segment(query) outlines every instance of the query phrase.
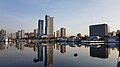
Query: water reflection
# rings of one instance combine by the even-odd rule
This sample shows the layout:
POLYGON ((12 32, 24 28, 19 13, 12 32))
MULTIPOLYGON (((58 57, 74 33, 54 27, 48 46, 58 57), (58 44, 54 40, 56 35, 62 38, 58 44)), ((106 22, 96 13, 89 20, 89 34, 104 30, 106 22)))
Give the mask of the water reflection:
POLYGON ((53 64, 54 56, 54 52, 53 48, 54 50, 53 44, 47 44, 49 45, 45 46, 45 66, 47 66, 51 64, 53 64))
POLYGON ((16 43, 16 48, 22 51, 23 49, 24 51, 24 48, 25 42, 18 42, 20 43, 16 43))
POLYGON ((120 67, 120 62, 118 62, 117 67, 120 67))
POLYGON ((109 51, 107 47, 103 46, 99 47, 90 47, 90 55, 91 57, 104 58, 108 58, 109 56, 109 51))
POLYGON ((54 45, 55 49, 60 50, 60 52, 63 53, 61 54, 66 53, 66 45, 68 44, 63 43, 59 43, 54 45))
MULTIPOLYGON (((89 66, 96 67, 96 66, 98 67, 97 64, 97 63, 98 62, 100 62, 100 59, 102 59, 108 59, 104 61, 106 61, 106 66, 101 66, 104 67, 120 67, 120 58, 119 60, 120 54, 116 56, 119 56, 118 57, 118 58, 116 65, 114 61, 114 63, 111 62, 116 58, 117 58, 117 57, 115 57, 115 54, 120 51, 117 51, 113 50, 114 49, 115 49, 119 50, 118 46, 114 44, 115 45, 111 47, 109 44, 88 44, 72 43, 74 42, 70 43, 71 42, 67 43, 66 42, 56 43, 32 43, 21 42, 17 43, 10 43, 7 45, 3 43, 0 43, 0 51, 7 49, 9 49, 9 47, 11 47, 15 46, 17 49, 17 50, 22 52, 23 51, 27 51, 24 49, 32 49, 32 50, 34 53, 33 57, 30 57, 32 61, 30 61, 36 65, 38 66, 35 67, 40 67, 39 65, 44 65, 42 67, 50 66, 55 67, 61 64, 61 67, 63 63, 64 66, 62 67, 67 67, 64 65, 72 65, 78 67, 83 66, 81 67, 86 67, 85 64, 88 63, 89 66), (90 64, 89 65, 90 61, 89 63, 88 61, 93 60, 93 57, 94 58, 99 58, 99 59, 95 59, 94 61, 98 61, 97 62, 95 64, 94 62, 90 64), (57 62, 60 61, 63 57, 65 58, 69 58, 70 59, 66 59, 61 60, 66 62, 62 63, 64 62, 57 62), (109 50, 113 49, 112 50, 112 52, 117 52, 114 54, 115 53, 113 53, 111 57, 111 51, 109 50), (87 49, 89 51, 84 51, 87 49), (75 56, 75 58, 79 58, 78 59, 74 59, 75 56), (74 56, 72 57, 70 56, 74 56), (84 60, 88 60, 86 61, 84 60), (83 63, 84 61, 85 63, 83 63), (38 65, 36 64, 40 64, 38 65), (60 55, 62 56, 59 56, 60 55), (83 60, 80 60, 81 59, 83 60), (78 61, 75 61, 76 60, 78 61), (73 61, 75 62, 72 62, 73 61)), ((23 58, 21 57, 20 57, 21 59, 23 58)), ((11 61, 14 62, 14 60, 11 61)), ((5 57, 8 58, 10 57, 5 57)), ((23 60, 24 62, 24 59, 23 60)))
POLYGON ((117 62, 117 67, 120 67, 120 45, 118 51, 119 49, 119 52, 117 62))
POLYGON ((37 58, 36 56, 33 60, 34 63, 41 62, 43 62, 43 58, 45 59, 44 64, 44 66, 50 66, 48 65, 53 64, 54 50, 54 45, 52 44, 48 44, 47 46, 43 46, 41 43, 37 43, 37 50, 38 48, 37 53, 37 58), (44 54, 45 57, 43 57, 43 54, 44 54), (45 51, 44 53, 42 52, 45 51), (43 49, 43 47, 44 47, 44 48, 43 49))
POLYGON ((61 47, 60 52, 62 53, 66 53, 66 45, 60 45, 60 49, 61 47))
POLYGON ((36 51, 38 47, 37 56, 37 58, 36 56, 34 60, 33 58, 33 62, 38 63, 36 62, 43 61, 43 47, 40 42, 39 44, 38 42, 37 48, 35 45, 34 48, 35 52, 36 51))
POLYGON ((3 49, 8 49, 8 48, 7 44, 0 42, 0 51, 5 50, 3 49))

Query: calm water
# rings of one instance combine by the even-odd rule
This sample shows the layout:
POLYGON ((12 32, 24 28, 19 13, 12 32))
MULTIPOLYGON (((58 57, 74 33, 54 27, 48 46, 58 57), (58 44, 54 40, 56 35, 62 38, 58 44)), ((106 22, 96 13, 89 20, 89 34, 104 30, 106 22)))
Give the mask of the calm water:
POLYGON ((119 53, 118 48, 113 46, 109 47, 103 45, 99 45, 91 46, 88 44, 78 44, 70 43, 64 44, 66 43, 61 44, 47 43, 48 44, 38 43, 31 44, 29 43, 12 43, 8 44, 0 43, 0 67, 47 67, 45 66, 53 67, 120 67, 119 58, 119 53))

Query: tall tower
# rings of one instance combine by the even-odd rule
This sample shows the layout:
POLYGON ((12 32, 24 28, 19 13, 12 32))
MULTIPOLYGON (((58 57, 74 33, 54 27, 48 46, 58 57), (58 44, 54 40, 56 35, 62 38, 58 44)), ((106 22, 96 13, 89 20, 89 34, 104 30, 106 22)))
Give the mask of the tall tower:
POLYGON ((58 29, 56 32, 56 37, 60 37, 60 31, 58 29))
POLYGON ((38 37, 40 37, 44 34, 43 33, 44 21, 42 20, 38 20, 38 37))
POLYGON ((38 29, 34 29, 34 37, 37 37, 38 35, 38 29))
POLYGON ((65 28, 61 28, 60 31, 60 37, 66 37, 66 29, 65 28))
POLYGON ((108 35, 108 25, 106 24, 98 24, 96 25, 91 25, 89 26, 89 30, 90 36, 104 36, 108 35))
POLYGON ((52 36, 53 36, 53 17, 51 17, 47 15, 45 17, 45 35, 52 36))
POLYGON ((24 38, 25 36, 25 31, 23 30, 21 30, 21 38, 24 38))
POLYGON ((0 34, 0 41, 5 41, 6 37, 6 30, 1 29, 0 34))

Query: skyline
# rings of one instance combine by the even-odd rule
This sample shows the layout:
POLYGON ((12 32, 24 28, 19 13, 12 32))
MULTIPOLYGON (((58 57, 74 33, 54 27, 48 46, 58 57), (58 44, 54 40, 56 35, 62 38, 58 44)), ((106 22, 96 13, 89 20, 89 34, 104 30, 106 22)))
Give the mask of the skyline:
POLYGON ((67 35, 76 35, 77 33, 81 33, 82 35, 89 34, 89 25, 104 22, 108 24, 110 28, 110 30, 115 30, 119 29, 120 23, 119 25, 120 20, 119 19, 120 15, 119 11, 120 13, 120 3, 119 5, 120 1, 118 0, 82 0, 70 0, 72 1, 65 0, 67 1, 62 0, 58 1, 54 0, 50 1, 51 0, 9 0, 0 0, 0 21, 1 29, 6 29, 8 33, 11 32, 15 32, 21 29, 25 29, 25 32, 29 32, 33 31, 33 30, 38 28, 37 26, 38 22, 37 24, 38 19, 46 19, 43 17, 47 14, 54 17, 54 31, 58 30, 61 27, 65 27, 67 30, 67 35))

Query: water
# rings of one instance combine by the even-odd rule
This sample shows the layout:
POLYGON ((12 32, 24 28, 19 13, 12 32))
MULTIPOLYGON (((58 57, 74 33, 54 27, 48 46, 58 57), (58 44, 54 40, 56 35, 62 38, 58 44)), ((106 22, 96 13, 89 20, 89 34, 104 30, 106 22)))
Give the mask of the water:
POLYGON ((75 43, 61 44, 49 43, 45 44, 41 43, 12 43, 8 44, 0 43, 0 67, 48 67, 46 66, 51 67, 120 67, 119 58, 119 53, 118 48, 113 46, 111 47, 104 46, 104 44, 100 45, 91 46, 86 44, 73 44, 75 43))

